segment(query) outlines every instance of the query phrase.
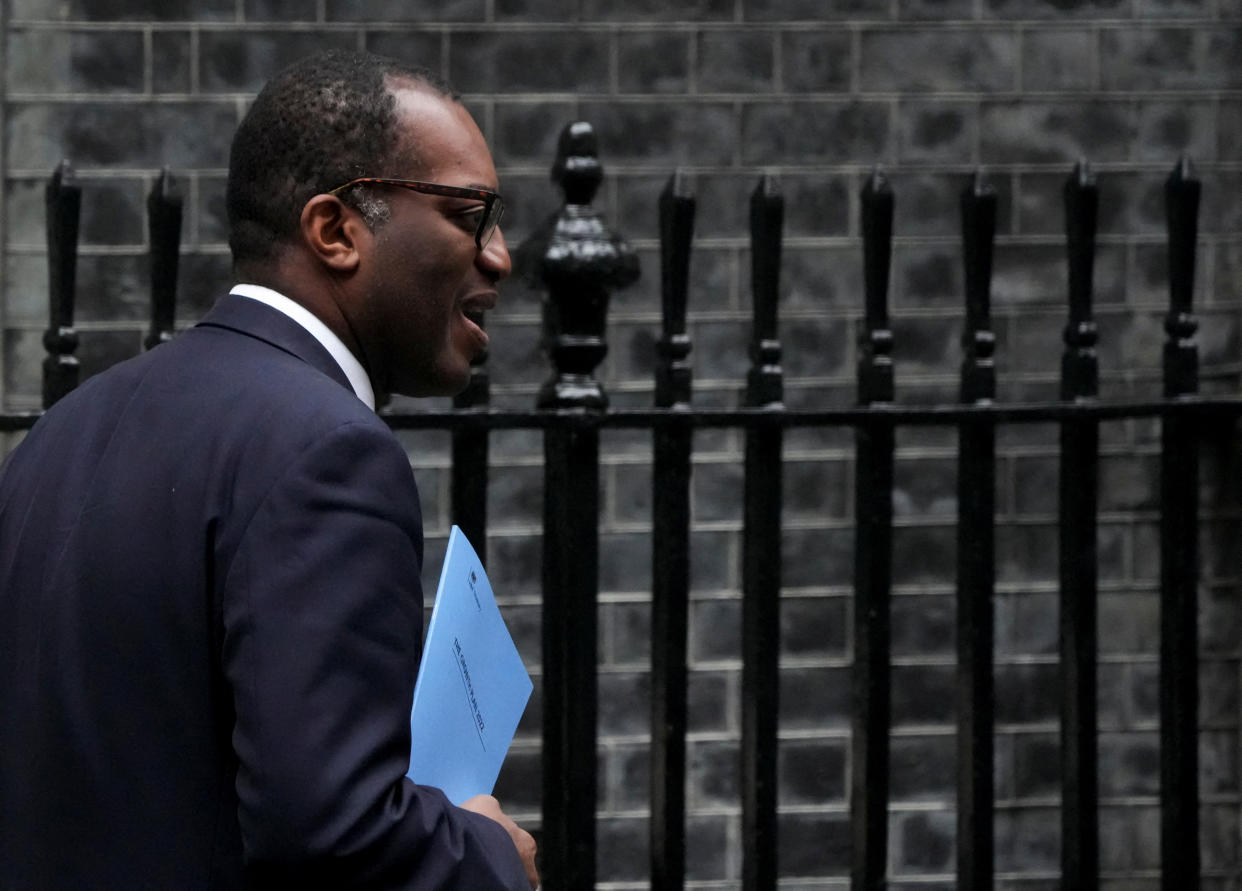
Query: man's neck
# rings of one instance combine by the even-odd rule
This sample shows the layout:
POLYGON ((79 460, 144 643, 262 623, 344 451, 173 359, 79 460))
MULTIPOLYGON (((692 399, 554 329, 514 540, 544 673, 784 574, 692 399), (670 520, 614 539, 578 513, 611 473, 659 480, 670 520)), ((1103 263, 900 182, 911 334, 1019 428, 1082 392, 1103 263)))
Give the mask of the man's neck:
POLYGON ((303 303, 269 286, 250 282, 242 282, 232 289, 231 294, 259 301, 287 316, 311 334, 329 353, 348 379, 356 395, 373 410, 376 403, 374 389, 366 370, 356 355, 329 326, 324 320, 303 303))

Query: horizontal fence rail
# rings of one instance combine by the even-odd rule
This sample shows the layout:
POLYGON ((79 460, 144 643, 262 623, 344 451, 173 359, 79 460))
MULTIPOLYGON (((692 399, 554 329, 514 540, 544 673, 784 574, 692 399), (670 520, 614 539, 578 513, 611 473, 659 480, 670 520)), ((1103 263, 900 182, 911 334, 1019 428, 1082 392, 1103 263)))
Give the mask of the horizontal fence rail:
MULTIPOLYGON (((887 405, 834 409, 731 409, 610 409, 607 414, 591 415, 557 411, 476 408, 450 411, 382 412, 382 417, 393 430, 505 430, 592 427, 600 429, 704 429, 768 427, 793 428, 838 427, 860 427, 880 418, 898 426, 921 427, 952 426, 973 418, 990 418, 1000 425, 1049 423, 1083 418, 1108 422, 1144 418, 1194 418, 1211 428, 1226 426, 1242 413, 1242 397, 1229 395, 1199 395, 1176 401, 1156 400, 1120 400, 1090 404, 1047 402, 1022 402, 976 406, 940 405, 915 406, 887 405)), ((31 428, 42 415, 42 411, 8 411, 0 415, 0 432, 19 432, 31 428)))
MULTIPOLYGON (((591 888, 596 884, 600 430, 650 429, 653 443, 651 725, 649 866, 652 888, 681 889, 686 883, 688 657, 693 431, 726 427, 744 431, 741 757, 742 887, 772 889, 780 876, 777 779, 780 690, 782 450, 784 432, 796 428, 850 428, 854 435, 855 505, 852 713, 849 800, 853 889, 883 889, 888 882, 892 673, 893 492, 898 429, 939 425, 957 432, 957 883, 963 890, 994 887, 994 640, 997 430, 1000 425, 1054 423, 1059 427, 1058 531, 1062 883, 1068 888, 1094 888, 1100 880, 1097 684, 1097 528, 1101 423, 1138 418, 1160 419, 1160 788, 1162 888, 1195 888, 1199 882, 1198 703, 1199 445, 1208 434, 1232 436, 1242 397, 1200 395, 1192 302, 1200 185, 1188 163, 1179 162, 1167 182, 1170 292, 1162 399, 1101 401, 1092 301, 1099 186, 1084 162, 1064 182, 1068 304, 1059 401, 998 404, 990 304, 997 196, 980 174, 966 182, 960 200, 965 296, 959 400, 947 405, 898 404, 888 301, 895 196, 878 170, 860 194, 863 280, 856 406, 786 409, 778 321, 784 200, 774 179, 762 178, 750 198, 753 323, 744 406, 728 409, 694 407, 687 314, 696 203, 686 178, 674 174, 659 199, 662 330, 656 343, 655 404, 651 409, 612 409, 594 373, 605 352, 609 295, 638 277, 636 254, 591 205, 603 175, 591 126, 577 122, 562 133, 552 174, 566 196, 562 210, 518 249, 518 260, 545 288, 544 333, 552 370, 533 411, 491 409, 486 356, 477 358, 468 385, 449 411, 384 413, 394 430, 451 430, 453 516, 486 560, 489 434, 504 429, 544 431, 542 872, 548 890, 591 888)), ((44 401, 48 407, 77 384, 74 265, 81 191, 64 163, 47 186, 51 318, 45 338, 44 401)), ((150 196, 153 310, 148 349, 171 338, 181 201, 174 179, 165 171, 150 196)), ((4 412, 0 432, 27 430, 40 412, 4 412)))

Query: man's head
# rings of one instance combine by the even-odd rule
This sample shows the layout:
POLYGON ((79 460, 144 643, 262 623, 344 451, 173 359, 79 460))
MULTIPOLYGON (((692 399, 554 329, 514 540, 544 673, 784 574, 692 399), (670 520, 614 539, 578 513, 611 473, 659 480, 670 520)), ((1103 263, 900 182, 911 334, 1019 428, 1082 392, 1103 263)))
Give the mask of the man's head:
MULTIPOLYGON (((457 100, 451 89, 431 72, 371 54, 330 51, 306 58, 276 74, 255 99, 233 138, 226 199, 230 233, 229 239, 235 264, 270 259, 280 243, 294 238, 303 206, 310 197, 393 165, 399 150, 395 99, 389 86, 397 80, 419 85, 447 99, 457 100)), ((374 226, 386 215, 382 196, 358 194, 356 201, 374 226)))
POLYGON ((228 187, 230 241, 239 278, 281 290, 322 318, 361 360, 378 391, 425 395, 455 393, 468 380, 469 360, 486 345, 486 337, 470 319, 495 305, 497 282, 511 271, 505 240, 498 230, 481 247, 476 238, 483 215, 499 210, 498 200, 466 193, 497 190, 496 174, 487 147, 476 124, 448 87, 427 72, 368 54, 332 52, 309 58, 278 74, 262 91, 234 137, 228 187), (432 183, 449 189, 408 188, 392 183, 345 184, 364 178, 432 183))

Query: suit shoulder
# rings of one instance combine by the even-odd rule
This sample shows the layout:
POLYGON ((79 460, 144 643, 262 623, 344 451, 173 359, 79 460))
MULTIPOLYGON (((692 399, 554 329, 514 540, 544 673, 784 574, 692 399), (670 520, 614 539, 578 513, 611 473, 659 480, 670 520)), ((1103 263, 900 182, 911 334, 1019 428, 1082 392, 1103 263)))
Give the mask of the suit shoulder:
POLYGON ((161 349, 170 349, 165 361, 166 374, 177 383, 177 390, 211 402, 220 412, 239 413, 248 421, 273 430, 289 426, 325 429, 349 422, 387 431, 387 425, 346 385, 306 360, 256 338, 223 329, 195 327, 161 349))

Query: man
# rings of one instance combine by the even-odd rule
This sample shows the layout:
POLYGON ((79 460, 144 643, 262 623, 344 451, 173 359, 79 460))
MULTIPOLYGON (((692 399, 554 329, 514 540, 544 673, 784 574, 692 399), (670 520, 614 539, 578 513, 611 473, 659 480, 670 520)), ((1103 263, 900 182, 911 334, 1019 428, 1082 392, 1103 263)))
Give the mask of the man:
POLYGON ((42 418, 0 471, 0 889, 299 888, 523 889, 537 885, 533 840, 484 795, 454 808, 439 791, 406 780, 409 754, 408 712, 420 656, 422 531, 416 491, 405 452, 373 410, 374 393, 450 394, 460 389, 487 337, 470 318, 494 306, 497 282, 510 272, 494 166, 478 127, 445 86, 426 73, 366 54, 328 53, 279 73, 257 98, 234 138, 227 186, 237 286, 195 327, 170 343, 90 379, 42 418))

